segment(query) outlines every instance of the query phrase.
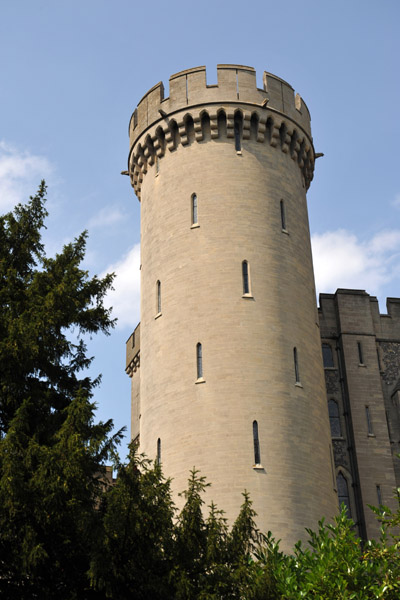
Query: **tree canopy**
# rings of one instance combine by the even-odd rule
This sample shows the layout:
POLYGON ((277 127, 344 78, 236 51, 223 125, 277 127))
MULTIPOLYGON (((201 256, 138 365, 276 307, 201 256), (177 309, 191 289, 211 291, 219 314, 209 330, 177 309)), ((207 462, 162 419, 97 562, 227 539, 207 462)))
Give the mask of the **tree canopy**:
POLYGON ((0 598, 83 600, 113 598, 120 600, 227 600, 376 599, 397 600, 400 596, 400 511, 392 513, 384 507, 375 510, 381 525, 381 539, 363 544, 356 536, 354 523, 346 517, 345 509, 332 525, 320 520, 318 531, 309 531, 308 545, 297 544, 290 555, 284 554, 270 532, 264 535, 257 530, 251 499, 244 490, 242 507, 231 529, 218 506, 204 507, 203 493, 209 482, 194 468, 189 476, 183 508, 178 512, 172 500, 170 481, 163 476, 161 466, 138 454, 133 444, 126 462, 121 461, 115 449, 123 432, 112 434, 112 421, 96 423, 93 395, 100 378, 90 379, 86 370, 92 359, 86 355, 85 334, 109 333, 115 323, 103 302, 114 276, 92 277, 80 266, 85 254, 86 232, 65 247, 53 259, 46 256, 41 236, 47 214, 45 207, 46 186, 43 182, 34 198, 0 218, 0 598), (119 474, 112 482, 105 471, 106 461, 113 461, 119 474))
POLYGON ((104 296, 112 284, 112 274, 102 278, 92 277, 80 266, 85 254, 86 231, 53 258, 46 257, 41 237, 47 215, 45 205, 46 185, 42 182, 36 195, 25 205, 19 205, 0 220, 0 588, 23 590, 20 597, 77 597, 87 585, 85 572, 88 568, 92 534, 100 517, 95 509, 102 490, 103 463, 113 452, 121 434, 111 435, 112 421, 95 424, 92 394, 100 379, 92 380, 85 371, 92 361, 86 354, 85 334, 108 333, 114 324, 110 312, 103 304, 104 296))

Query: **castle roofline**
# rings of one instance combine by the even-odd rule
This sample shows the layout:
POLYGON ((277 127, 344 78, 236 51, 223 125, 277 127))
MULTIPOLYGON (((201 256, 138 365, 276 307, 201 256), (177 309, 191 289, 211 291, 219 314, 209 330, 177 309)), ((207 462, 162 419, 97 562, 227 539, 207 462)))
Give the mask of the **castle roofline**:
POLYGON ((255 68, 249 66, 232 64, 217 64, 217 84, 207 85, 206 66, 200 66, 184 70, 171 75, 169 79, 169 96, 164 98, 164 86, 162 82, 158 83, 149 90, 144 95, 132 115, 129 126, 130 141, 132 146, 145 129, 160 119, 160 114, 165 115, 200 104, 240 102, 253 104, 257 106, 266 106, 286 115, 300 126, 311 138, 310 115, 307 107, 299 94, 295 95, 292 86, 282 79, 266 71, 263 74, 263 89, 257 88, 255 68))

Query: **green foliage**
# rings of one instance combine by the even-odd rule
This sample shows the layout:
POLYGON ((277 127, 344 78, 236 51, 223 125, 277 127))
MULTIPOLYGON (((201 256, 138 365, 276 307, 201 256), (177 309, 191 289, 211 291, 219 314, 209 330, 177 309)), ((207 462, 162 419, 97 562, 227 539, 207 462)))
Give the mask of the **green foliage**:
POLYGON ((101 471, 100 463, 108 453, 111 440, 107 438, 110 432, 111 425, 93 425, 94 408, 84 396, 78 396, 64 411, 65 420, 60 428, 46 444, 39 443, 37 435, 32 435, 28 426, 32 401, 28 400, 19 408, 6 436, 0 442, 0 461, 1 469, 0 492, 0 526, 1 586, 24 588, 25 597, 33 597, 40 592, 40 598, 52 598, 56 590, 59 598, 76 598, 89 586, 86 575, 94 530, 98 530, 100 525, 98 513, 95 508, 101 489, 100 475, 101 471))
POLYGON ((176 589, 176 599, 180 600, 199 597, 200 590, 200 581, 205 570, 207 547, 207 529, 202 510, 203 501, 202 494, 208 485, 203 477, 199 476, 198 470, 192 469, 188 483, 188 489, 181 494, 187 500, 179 516, 175 537, 174 567, 171 574, 171 579, 176 589))
POLYGON ((105 494, 100 511, 102 515, 103 527, 94 552, 90 570, 92 584, 96 589, 104 591, 107 598, 116 598, 123 600, 132 598, 161 600, 173 598, 169 577, 172 555, 174 506, 171 499, 170 482, 163 478, 160 467, 155 465, 151 468, 148 460, 141 456, 137 457, 134 446, 131 444, 128 464, 118 465, 118 477, 116 483, 105 494))
POLYGON ((35 414, 30 414, 32 426, 37 434, 43 436, 51 435, 60 426, 62 410, 74 399, 79 391, 85 391, 89 396, 96 382, 87 377, 79 378, 79 373, 90 365, 91 359, 86 356, 86 347, 82 338, 74 343, 70 338, 71 328, 79 335, 101 332, 108 333, 113 324, 109 312, 103 305, 103 299, 112 282, 113 276, 108 274, 104 279, 93 278, 89 279, 87 271, 80 268, 85 252, 86 232, 82 233, 74 242, 66 245, 61 253, 52 258, 46 258, 41 240, 41 233, 47 213, 45 206, 46 187, 43 181, 37 193, 26 205, 18 205, 13 212, 0 216, 0 436, 5 435, 17 410, 28 397, 35 400, 35 414))
POLYGON ((194 468, 188 482, 188 488, 183 494, 186 501, 178 519, 175 537, 175 553, 171 578, 175 588, 175 598, 182 600, 207 600, 253 598, 270 598, 266 595, 254 596, 252 588, 256 575, 256 566, 251 556, 256 549, 260 549, 259 536, 254 519, 255 515, 248 493, 244 493, 244 500, 237 519, 229 532, 223 513, 212 502, 207 519, 203 515, 203 502, 202 495, 208 485, 194 468))
MULTIPOLYGON (((363 545, 356 535, 353 521, 346 516, 346 509, 343 504, 341 514, 336 517, 333 524, 327 524, 321 520, 317 531, 308 530, 309 538, 306 548, 299 542, 295 547, 293 555, 284 555, 270 535, 264 538, 264 549, 255 555, 258 561, 259 575, 264 571, 272 575, 278 596, 273 597, 295 600, 306 598, 333 600, 341 599, 346 600, 363 600, 376 599, 397 600, 400 596, 400 561, 398 539, 396 530, 399 520, 399 511, 394 515, 385 507, 375 510, 382 524, 380 539, 363 545)), ((255 581, 256 589, 260 581, 255 581)))
POLYGON ((104 485, 100 481, 104 460, 112 454, 121 435, 111 436, 112 422, 94 424, 94 404, 89 400, 98 381, 79 374, 90 364, 83 339, 74 342, 70 340, 72 328, 78 336, 101 331, 107 333, 113 325, 109 311, 103 307, 103 299, 112 282, 112 276, 88 278, 88 273, 79 267, 85 252, 85 232, 54 258, 46 258, 41 240, 41 233, 47 213, 44 206, 46 189, 43 181, 37 193, 25 206, 18 205, 13 212, 0 218, 0 592, 25 598, 75 598, 90 597, 87 572, 94 533, 101 525, 96 507, 104 485))

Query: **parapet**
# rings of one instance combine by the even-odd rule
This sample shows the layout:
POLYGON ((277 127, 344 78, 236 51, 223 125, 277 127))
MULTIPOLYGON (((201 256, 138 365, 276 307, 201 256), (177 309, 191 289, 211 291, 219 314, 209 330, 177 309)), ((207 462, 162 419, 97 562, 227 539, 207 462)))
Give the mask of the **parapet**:
POLYGON ((311 136, 310 115, 307 107, 302 99, 287 82, 276 76, 267 72, 263 73, 263 90, 256 87, 256 70, 249 66, 220 64, 217 68, 218 83, 214 85, 207 85, 206 72, 205 66, 196 67, 179 72, 171 76, 169 80, 169 97, 164 98, 164 84, 160 82, 150 89, 141 99, 130 120, 129 130, 131 147, 146 129, 162 119, 164 114, 169 116, 178 111, 201 104, 228 103, 252 104, 265 107, 286 115, 311 136))
POLYGON ((365 290, 347 289, 339 289, 333 294, 319 294, 319 312, 321 331, 321 337, 336 337, 339 333, 349 332, 370 335, 375 335, 378 340, 400 340, 400 298, 387 298, 386 304, 387 308, 387 314, 380 313, 378 301, 375 296, 370 296, 365 290))
POLYGON ((149 90, 139 103, 131 118, 129 127, 130 147, 127 170, 137 197, 141 200, 141 186, 144 177, 153 164, 158 171, 159 163, 166 151, 174 152, 179 145, 185 146, 208 139, 224 138, 233 143, 237 126, 241 139, 265 143, 282 151, 298 164, 302 174, 304 186, 307 190, 313 177, 315 158, 310 126, 310 116, 306 105, 289 84, 274 75, 264 72, 262 89, 257 88, 255 70, 251 67, 236 65, 217 65, 218 84, 207 86, 205 66, 186 70, 170 76, 170 96, 164 99, 164 86, 161 82, 149 90))

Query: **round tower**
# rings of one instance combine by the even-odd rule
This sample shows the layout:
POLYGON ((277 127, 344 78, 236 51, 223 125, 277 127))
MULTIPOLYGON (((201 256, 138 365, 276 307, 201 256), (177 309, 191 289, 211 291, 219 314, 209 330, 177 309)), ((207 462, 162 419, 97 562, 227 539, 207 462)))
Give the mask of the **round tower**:
POLYGON ((237 516, 245 488, 251 495, 261 531, 271 530, 287 550, 305 534, 304 527, 315 527, 321 516, 331 517, 338 509, 331 458, 330 438, 312 262, 306 195, 312 178, 315 157, 310 128, 310 115, 304 102, 283 79, 264 72, 263 89, 257 88, 254 68, 236 65, 218 65, 218 85, 207 85, 205 66, 174 74, 169 81, 169 97, 164 97, 163 83, 157 84, 142 98, 130 121, 129 176, 141 204, 141 289, 140 368, 133 375, 133 413, 138 417, 134 427, 140 435, 140 451, 161 461, 165 475, 173 478, 172 486, 175 494, 185 489, 189 472, 195 465, 211 484, 206 497, 225 510, 230 523, 237 516))

